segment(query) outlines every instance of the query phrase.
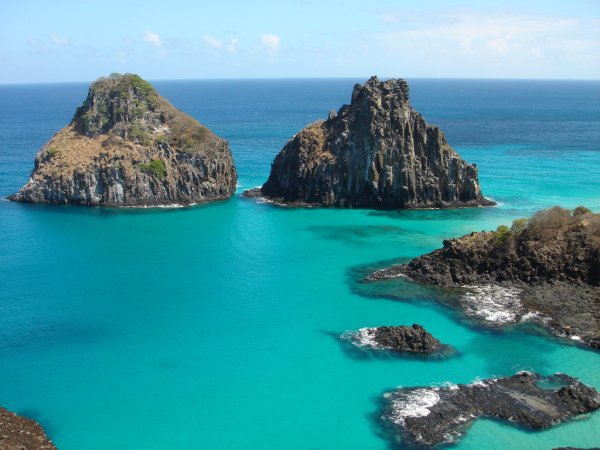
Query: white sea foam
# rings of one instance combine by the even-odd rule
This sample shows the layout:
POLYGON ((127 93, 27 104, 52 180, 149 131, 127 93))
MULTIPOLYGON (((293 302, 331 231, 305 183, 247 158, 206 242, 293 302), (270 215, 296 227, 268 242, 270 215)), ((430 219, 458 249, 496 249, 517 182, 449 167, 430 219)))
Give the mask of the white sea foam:
POLYGON ((450 382, 444 382, 440 383, 437 383, 435 384, 436 388, 453 391, 455 390, 459 390, 459 386, 457 384, 450 382))
POLYGON ((411 417, 423 417, 429 415, 433 406, 441 399, 437 392, 437 388, 419 388, 405 392, 399 391, 392 394, 393 398, 391 402, 391 410, 390 419, 396 424, 400 425, 404 424, 406 418, 411 417))
POLYGON ((198 204, 196 203, 192 203, 184 205, 176 203, 172 204, 168 204, 148 205, 142 205, 122 206, 122 208, 133 209, 154 209, 152 208, 170 209, 183 208, 193 206, 198 204))
POLYGON ((582 338, 580 336, 574 335, 569 337, 571 338, 570 339, 577 341, 581 341, 582 338))
POLYGON ((517 321, 517 315, 521 308, 521 304, 519 298, 520 290, 516 288, 511 288, 495 285, 484 285, 472 287, 465 286, 468 290, 463 296, 461 300, 464 310, 467 315, 485 320, 489 322, 504 323, 509 323, 517 321))
POLYGON ((467 385, 467 386, 472 387, 480 387, 482 388, 487 387, 491 384, 496 382, 498 380, 495 378, 489 378, 491 379, 481 380, 478 376, 474 381, 467 385))
POLYGON ((377 328, 373 327, 366 327, 360 329, 356 331, 347 331, 341 335, 342 339, 348 340, 353 344, 358 347, 364 348, 379 349, 383 349, 388 348, 381 345, 376 342, 375 337, 377 328))
POLYGON ((521 317, 521 322, 531 321, 536 319, 540 316, 539 312, 535 311, 529 311, 521 317))
POLYGON ((496 203, 495 207, 500 207, 504 205, 504 202, 502 202, 498 201, 491 197, 485 197, 486 200, 492 201, 496 203))

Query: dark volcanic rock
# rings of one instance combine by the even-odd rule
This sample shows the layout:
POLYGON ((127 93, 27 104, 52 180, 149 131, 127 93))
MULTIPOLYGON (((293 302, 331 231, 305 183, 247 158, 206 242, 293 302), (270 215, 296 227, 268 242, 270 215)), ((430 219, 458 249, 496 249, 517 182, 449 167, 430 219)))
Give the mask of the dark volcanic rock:
POLYGON ((600 448, 596 447, 590 448, 586 448, 568 447, 559 447, 557 448, 552 449, 555 450, 600 450, 600 448))
POLYGON ((231 197, 236 189, 237 175, 228 144, 194 119, 173 107, 168 101, 160 96, 149 83, 132 74, 115 74, 95 81, 90 87, 88 95, 82 106, 78 108, 71 123, 56 134, 36 155, 34 170, 28 183, 9 199, 22 202, 114 206, 127 206, 199 203, 231 197))
POLYGON ((427 124, 422 116, 410 106, 407 81, 399 79, 382 82, 373 76, 363 85, 355 84, 350 105, 343 106, 337 113, 330 113, 329 118, 309 125, 294 136, 284 147, 273 162, 269 178, 260 190, 252 190, 245 195, 256 196, 257 192, 279 203, 302 206, 307 205, 386 209, 473 206, 494 204, 483 197, 479 185, 476 166, 466 163, 449 145, 439 127, 427 124))
POLYGON ((583 449, 585 448, 567 447, 560 447, 552 449, 555 450, 600 450, 600 448, 596 447, 590 448, 583 449))
POLYGON ((442 348, 440 341, 418 324, 414 324, 411 326, 384 326, 372 328, 363 328, 355 332, 345 333, 345 337, 349 338, 356 346, 374 349, 393 350, 399 352, 428 353, 436 352, 442 348))
POLYGON ((17 415, 5 409, 0 407, 0 449, 13 450, 56 450, 56 448, 47 436, 41 426, 33 420, 17 415))
POLYGON ((501 227, 495 232, 472 233, 461 238, 444 241, 444 248, 414 259, 408 263, 377 271, 369 276, 370 281, 403 276, 424 283, 447 287, 467 287, 467 293, 458 301, 458 306, 469 315, 488 319, 497 323, 514 323, 524 319, 536 321, 557 335, 569 337, 592 348, 600 349, 600 215, 578 210, 572 212, 556 207, 540 212, 527 222, 520 220, 510 229, 501 227))
POLYGON ((600 408, 600 396, 597 391, 564 374, 557 374, 546 378, 525 371, 511 377, 478 381, 467 385, 453 385, 442 387, 428 387, 404 388, 385 394, 385 404, 382 419, 386 427, 394 436, 401 435, 407 443, 428 446, 451 442, 455 441, 464 435, 473 421, 480 417, 498 418, 534 429, 545 429, 578 415, 590 412, 600 408))

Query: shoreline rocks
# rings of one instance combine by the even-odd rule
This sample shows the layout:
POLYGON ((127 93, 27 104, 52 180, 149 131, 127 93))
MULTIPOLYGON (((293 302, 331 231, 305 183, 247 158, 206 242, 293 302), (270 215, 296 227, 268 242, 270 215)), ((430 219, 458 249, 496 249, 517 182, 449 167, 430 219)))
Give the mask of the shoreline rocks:
POLYGON ((555 207, 540 212, 527 221, 517 219, 511 229, 501 226, 494 232, 480 232, 445 241, 443 248, 414 259, 410 262, 374 272, 366 278, 371 281, 402 277, 421 283, 457 289, 458 299, 455 306, 469 316, 500 327, 524 321, 536 322, 558 336, 567 338, 595 349, 600 349, 600 215, 579 208, 572 212, 555 207))
POLYGON ((159 94, 148 82, 133 74, 114 74, 91 83, 87 98, 77 110, 71 123, 52 137, 36 155, 35 166, 30 179, 18 192, 7 198, 15 202, 69 204, 93 206, 152 206, 178 204, 185 205, 228 199, 236 192, 237 174, 228 144, 190 116, 178 110, 159 94))
POLYGON ((16 414, 0 407, 0 449, 30 450, 56 450, 55 446, 45 433, 41 426, 35 421, 16 414))
POLYGON ((427 124, 422 116, 410 106, 408 83, 401 79, 393 79, 383 82, 372 76, 364 85, 354 85, 351 104, 342 106, 337 113, 330 113, 328 119, 310 124, 291 138, 274 160, 269 178, 262 187, 244 192, 245 197, 265 197, 279 205, 385 209, 490 206, 493 202, 484 198, 479 185, 477 167, 462 160, 446 141, 443 133, 438 127, 427 124))
POLYGON ((473 422, 481 417, 496 418, 537 430, 549 428, 559 423, 600 408, 600 395, 596 390, 585 385, 574 378, 563 374, 557 374, 547 377, 527 372, 521 372, 511 377, 478 380, 470 384, 402 388, 384 394, 384 405, 381 417, 382 423, 393 439, 401 437, 405 443, 427 447, 455 442, 464 436, 473 422))
POLYGON ((347 340, 357 347, 374 350, 390 350, 400 353, 409 353, 430 354, 441 350, 445 346, 430 333, 421 326, 416 323, 411 326, 386 326, 367 328, 362 328, 355 332, 347 332, 342 335, 343 339, 347 340))

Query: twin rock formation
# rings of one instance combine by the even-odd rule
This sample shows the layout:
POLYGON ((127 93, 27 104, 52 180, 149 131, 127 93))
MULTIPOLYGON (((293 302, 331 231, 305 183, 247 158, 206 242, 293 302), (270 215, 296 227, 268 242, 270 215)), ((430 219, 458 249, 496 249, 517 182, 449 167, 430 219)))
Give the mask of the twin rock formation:
MULTIPOLYGON (((166 204, 191 204, 230 198, 235 193, 237 174, 228 144, 191 117, 176 109, 147 82, 135 74, 115 74, 92 83, 87 97, 69 125, 57 133, 37 154, 31 180, 11 200, 24 202, 113 206, 148 206, 166 204)), ((288 205, 310 205, 383 209, 473 206, 493 204, 483 197, 478 181, 476 166, 465 163, 449 145, 440 129, 430 125, 409 105, 407 81, 394 79, 383 82, 372 76, 364 86, 355 85, 351 102, 325 120, 308 126, 290 140, 275 159, 268 181, 260 189, 246 192, 245 196, 263 196, 288 205)))

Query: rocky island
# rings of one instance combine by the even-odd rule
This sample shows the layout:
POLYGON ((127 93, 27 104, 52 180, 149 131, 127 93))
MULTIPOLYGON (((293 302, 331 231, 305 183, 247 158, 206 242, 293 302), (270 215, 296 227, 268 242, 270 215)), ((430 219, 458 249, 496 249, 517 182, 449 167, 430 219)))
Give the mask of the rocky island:
POLYGON ((441 129, 428 123, 410 104, 408 83, 401 79, 379 80, 373 76, 363 85, 358 84, 354 86, 350 105, 343 105, 336 114, 332 111, 327 119, 309 125, 291 138, 274 160, 268 180, 262 187, 244 192, 247 197, 263 197, 287 206, 307 206, 312 205, 332 207, 389 209, 412 208, 434 208, 492 205, 492 201, 485 199, 479 185, 477 167, 462 160, 447 142, 441 129))
POLYGON ((476 419, 480 417, 497 418, 533 429, 546 429, 576 416, 596 410, 600 407, 600 396, 597 391, 583 384, 576 379, 563 374, 557 374, 547 377, 527 372, 521 372, 513 376, 496 379, 479 380, 472 383, 459 385, 449 384, 439 387, 420 387, 402 388, 385 394, 383 412, 381 418, 386 429, 394 440, 402 439, 406 443, 421 446, 432 446, 451 443, 461 438, 476 419))
POLYGON ((18 415, 0 407, 0 449, 13 450, 56 450, 56 448, 39 424, 32 420, 18 415))
POLYGON ((342 338, 353 343, 356 347, 379 350, 390 350, 401 353, 405 352, 427 354, 439 351, 444 347, 441 342, 421 326, 416 323, 411 326, 385 326, 369 328, 362 328, 354 332, 347 332, 342 335, 342 338))
POLYGON ((90 86, 87 98, 77 110, 71 123, 56 134, 41 149, 36 156, 34 169, 30 179, 10 200, 22 202, 111 206, 147 206, 169 204, 186 205, 230 198, 236 189, 237 175, 228 143, 203 126, 190 116, 178 110, 165 99, 146 81, 134 74, 114 74, 109 77, 101 78, 90 86))
POLYGON ((412 280, 433 285, 466 289, 456 306, 468 315, 503 326, 522 321, 533 321, 545 327, 557 336, 566 337, 595 349, 600 349, 600 214, 594 214, 583 206, 571 211, 557 207, 538 212, 530 219, 515 219, 511 228, 500 226, 495 232, 478 232, 456 239, 444 241, 443 248, 417 258, 405 264, 395 266, 372 273, 368 280, 379 280, 397 277, 407 277, 412 280))

